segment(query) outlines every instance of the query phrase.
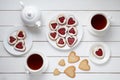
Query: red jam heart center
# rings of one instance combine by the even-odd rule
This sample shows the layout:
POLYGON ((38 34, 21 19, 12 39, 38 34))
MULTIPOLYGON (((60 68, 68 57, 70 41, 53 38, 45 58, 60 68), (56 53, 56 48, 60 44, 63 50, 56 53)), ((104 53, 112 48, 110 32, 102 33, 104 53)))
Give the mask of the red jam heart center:
POLYGON ((58 44, 64 44, 64 42, 62 38, 60 38, 60 41, 59 39, 58 44))
POLYGON ((66 34, 65 33, 65 28, 61 28, 57 31, 62 35, 66 34))
POLYGON ((18 37, 24 37, 24 35, 22 31, 20 31, 18 35, 18 37))
POLYGON ((55 32, 49 34, 54 38, 55 38, 57 33, 55 32))
POLYGON ((99 50, 95 52, 97 56, 102 56, 103 54, 103 53, 102 49, 97 49, 99 50))
POLYGON ((21 49, 23 48, 22 42, 19 42, 16 46, 16 48, 21 49))
POLYGON ((72 19, 74 18, 69 18, 68 23, 68 25, 72 25, 76 22, 72 19))
POLYGON ((51 25, 53 29, 55 29, 57 25, 57 23, 52 23, 51 25))
POLYGON ((68 41, 69 45, 72 45, 74 43, 75 39, 70 37, 69 36, 68 41))
POLYGON ((10 43, 13 43, 16 39, 14 37, 10 36, 10 43))
POLYGON ((75 34, 75 32, 74 28, 71 28, 69 31, 69 33, 75 34))
POLYGON ((65 17, 60 17, 59 20, 62 24, 63 23, 65 19, 65 17))

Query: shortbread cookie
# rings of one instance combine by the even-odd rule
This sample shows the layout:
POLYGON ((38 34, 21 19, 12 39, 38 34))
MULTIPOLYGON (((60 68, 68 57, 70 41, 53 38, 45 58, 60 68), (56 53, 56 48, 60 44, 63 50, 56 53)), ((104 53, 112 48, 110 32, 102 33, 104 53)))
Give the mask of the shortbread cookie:
POLYGON ((55 76, 59 75, 61 72, 56 68, 53 73, 55 76))
POLYGON ((50 20, 49 26, 51 30, 55 31, 59 26, 56 20, 52 20, 51 22, 50 20))
POLYGON ((76 26, 77 24, 77 20, 73 17, 75 16, 70 15, 68 18, 67 23, 68 28, 70 26, 76 26))
POLYGON ((58 32, 55 31, 51 31, 49 34, 49 38, 54 41, 58 38, 58 32))
POLYGON ((75 74, 76 68, 74 66, 71 66, 67 67, 64 71, 64 73, 68 76, 72 78, 73 78, 77 75, 75 74))
POLYGON ((25 31, 21 30, 18 30, 17 33, 17 37, 18 39, 22 39, 22 40, 26 38, 26 34, 25 31))
POLYGON ((57 20, 60 25, 64 25, 66 23, 66 19, 67 20, 65 15, 64 14, 60 14, 57 19, 57 20))
POLYGON ((8 43, 11 45, 14 45, 17 41, 17 37, 14 35, 10 35, 8 39, 8 43))
POLYGON ((81 61, 79 65, 79 69, 86 71, 89 71, 90 69, 90 65, 89 67, 88 61, 89 60, 85 59, 81 61))
POLYGON ((76 43, 77 41, 77 37, 75 36, 67 36, 66 39, 66 41, 69 47, 73 47, 76 43))
POLYGON ((80 59, 80 57, 76 55, 77 54, 73 51, 71 51, 68 57, 68 62, 70 63, 74 63, 79 61, 80 59))
POLYGON ((25 41, 24 40, 20 40, 14 45, 14 49, 18 51, 21 51, 22 52, 26 50, 25 41))
POLYGON ((65 62, 64 59, 61 59, 58 64, 61 66, 65 66, 65 62))
POLYGON ((57 46, 62 48, 63 47, 66 45, 66 42, 64 38, 63 37, 59 37, 56 42, 57 46))

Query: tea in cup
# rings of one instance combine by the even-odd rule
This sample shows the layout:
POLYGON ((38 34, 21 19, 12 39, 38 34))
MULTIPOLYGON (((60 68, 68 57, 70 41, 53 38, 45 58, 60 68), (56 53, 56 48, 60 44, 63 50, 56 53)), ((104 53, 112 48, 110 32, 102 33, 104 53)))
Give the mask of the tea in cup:
POLYGON ((33 53, 27 56, 25 65, 27 70, 27 73, 30 73, 35 74, 33 73, 37 74, 35 73, 41 73, 45 71, 47 69, 48 65, 47 59, 46 56, 39 52, 33 52, 33 53))
POLYGON ((92 15, 90 18, 89 24, 90 22, 89 27, 89 31, 93 34, 99 36, 106 34, 104 33, 107 32, 107 30, 108 30, 110 26, 110 22, 108 18, 105 14, 101 13, 97 13, 97 14, 92 15))

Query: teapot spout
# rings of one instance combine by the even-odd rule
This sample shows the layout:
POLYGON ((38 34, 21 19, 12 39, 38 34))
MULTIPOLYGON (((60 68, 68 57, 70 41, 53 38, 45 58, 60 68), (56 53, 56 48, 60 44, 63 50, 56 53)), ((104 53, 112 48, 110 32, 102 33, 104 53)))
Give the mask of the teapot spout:
POLYGON ((40 28, 41 24, 41 23, 42 22, 38 21, 34 24, 39 28, 40 28))
POLYGON ((21 1, 19 1, 19 2, 23 9, 25 7, 24 3, 21 1))

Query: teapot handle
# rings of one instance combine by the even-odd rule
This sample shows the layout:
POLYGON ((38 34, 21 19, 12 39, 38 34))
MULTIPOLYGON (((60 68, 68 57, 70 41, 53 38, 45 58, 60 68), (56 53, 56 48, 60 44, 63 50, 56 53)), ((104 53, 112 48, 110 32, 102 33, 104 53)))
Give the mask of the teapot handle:
POLYGON ((42 22, 38 21, 34 24, 39 28, 40 28, 41 24, 41 23, 42 22))

